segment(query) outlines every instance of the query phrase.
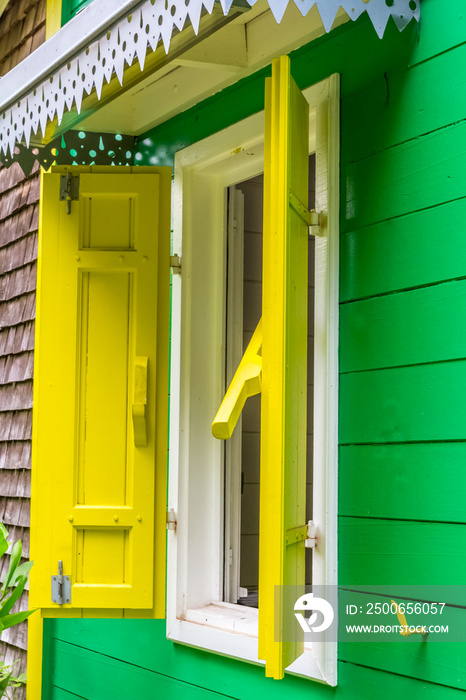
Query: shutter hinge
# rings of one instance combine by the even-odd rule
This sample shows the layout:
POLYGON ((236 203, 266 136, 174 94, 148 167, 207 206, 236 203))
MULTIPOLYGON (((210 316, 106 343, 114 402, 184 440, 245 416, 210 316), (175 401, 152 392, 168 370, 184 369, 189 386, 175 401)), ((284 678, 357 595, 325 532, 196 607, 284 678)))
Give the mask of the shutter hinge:
POLYGON ((71 214, 71 201, 75 201, 79 199, 79 175, 74 175, 69 172, 60 176, 60 201, 66 201, 66 208, 67 214, 71 214))
POLYGON ((291 207, 298 215, 309 227, 309 235, 321 235, 320 227, 321 221, 321 214, 314 210, 309 210, 290 189, 289 194, 289 202, 291 207))
POLYGON ((313 521, 309 521, 306 525, 300 526, 287 530, 286 535, 286 546, 295 544, 304 540, 305 548, 315 548, 317 543, 316 526, 313 521))
POLYGON ((58 576, 51 576, 52 589, 51 594, 52 602, 62 605, 71 603, 71 577, 63 575, 63 563, 60 559, 58 563, 58 576))
POLYGON ((173 274, 181 274, 181 260, 179 256, 180 255, 172 255, 174 256, 170 256, 170 266, 173 270, 173 274))
POLYGON ((309 236, 321 236, 321 213, 311 209, 310 214, 310 219, 311 223, 309 225, 309 236))
POLYGON ((176 527, 177 523, 175 510, 171 508, 167 510, 166 517, 166 527, 169 531, 170 530, 176 531, 176 527))
POLYGON ((305 548, 315 548, 317 545, 317 530, 316 525, 313 521, 309 521, 307 527, 307 536, 305 540, 305 548))

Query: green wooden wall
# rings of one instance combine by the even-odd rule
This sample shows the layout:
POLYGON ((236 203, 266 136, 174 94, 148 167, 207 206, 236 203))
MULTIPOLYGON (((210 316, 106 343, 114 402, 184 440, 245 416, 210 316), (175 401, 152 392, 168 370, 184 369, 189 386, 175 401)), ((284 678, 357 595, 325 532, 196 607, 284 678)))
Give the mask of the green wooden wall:
POLYGON ((66 23, 79 12, 87 5, 94 0, 62 0, 62 26, 66 23))
MULTIPOLYGON (((339 581, 354 585, 464 583, 466 579, 466 404, 463 388, 466 384, 466 235, 465 157, 466 151, 466 21, 463 0, 423 0, 421 26, 413 25, 400 34, 391 23, 381 42, 365 16, 292 54, 292 72, 302 88, 338 71, 341 75, 341 180, 339 581)), ((408 696, 452 700, 463 697, 466 681, 464 644, 424 642, 418 635, 401 643, 339 644, 339 686, 333 689, 291 676, 279 681, 265 679, 262 668, 166 642, 163 620, 46 620, 45 624, 44 699, 126 700, 130 698, 266 698, 362 700, 408 696)), ((176 117, 140 139, 139 164, 172 164, 175 151, 263 108, 263 71, 176 117)))

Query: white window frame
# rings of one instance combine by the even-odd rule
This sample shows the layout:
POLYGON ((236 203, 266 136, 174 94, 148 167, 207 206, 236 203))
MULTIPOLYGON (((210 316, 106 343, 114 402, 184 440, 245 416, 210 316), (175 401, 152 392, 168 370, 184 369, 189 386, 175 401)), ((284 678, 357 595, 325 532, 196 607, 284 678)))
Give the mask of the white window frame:
MULTIPOLYGON (((223 602, 223 467, 224 455, 223 442, 212 437, 210 426, 224 394, 226 200, 226 188, 263 172, 264 112, 252 116, 179 152, 175 158, 173 250, 181 257, 181 275, 173 275, 172 300, 171 374, 168 506, 175 512, 176 528, 168 531, 167 591, 167 637, 172 640, 259 664, 257 653, 257 610, 223 602)), ((339 75, 333 75, 303 92, 310 105, 310 152, 316 152, 316 209, 322 213, 322 237, 316 238, 315 283, 314 435, 314 455, 313 512, 318 531, 318 545, 313 554, 313 582, 317 585, 337 585, 337 493, 338 341, 339 172, 339 75)), ((337 679, 337 643, 329 641, 307 649, 286 671, 334 685, 337 679)))

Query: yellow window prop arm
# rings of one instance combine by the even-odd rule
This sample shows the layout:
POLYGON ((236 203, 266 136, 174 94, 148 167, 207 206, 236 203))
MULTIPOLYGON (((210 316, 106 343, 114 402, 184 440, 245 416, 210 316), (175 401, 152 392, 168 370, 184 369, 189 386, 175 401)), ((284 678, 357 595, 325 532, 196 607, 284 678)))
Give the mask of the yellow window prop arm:
POLYGON ((251 340, 244 354, 212 424, 212 433, 215 438, 222 439, 227 439, 231 437, 247 398, 255 395, 261 392, 262 382, 262 318, 258 324, 251 340))

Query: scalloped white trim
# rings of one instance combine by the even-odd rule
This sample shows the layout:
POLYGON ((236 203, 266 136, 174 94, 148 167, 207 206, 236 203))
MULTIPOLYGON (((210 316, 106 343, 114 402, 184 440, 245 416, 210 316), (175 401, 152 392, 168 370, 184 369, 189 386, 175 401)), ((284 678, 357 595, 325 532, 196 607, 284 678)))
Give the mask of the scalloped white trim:
MULTIPOLYGON (((32 134, 37 134, 39 129, 44 135, 47 123, 56 119, 60 123, 65 110, 70 111, 74 103, 79 114, 85 93, 90 94, 94 88, 99 99, 104 81, 109 82, 114 72, 123 85, 125 63, 130 66, 136 56, 143 71, 146 54, 150 50, 155 51, 161 41, 168 54, 172 34, 175 28, 181 31, 188 20, 197 34, 202 8, 212 13, 215 0, 144 0, 121 19, 110 25, 102 35, 92 41, 73 58, 50 73, 37 87, 22 96, 0 116, 0 153, 13 155, 16 142, 29 144, 32 134)), ((317 5, 325 30, 330 31, 339 7, 343 8, 350 18, 355 20, 366 10, 379 36, 383 35, 388 20, 391 15, 400 31, 414 18, 419 21, 419 0, 293 0, 304 17, 313 5, 317 5)), ((290 0, 267 0, 276 20, 280 21, 290 0)), ((234 0, 220 0, 223 11, 227 14, 234 0)), ((247 0, 252 7, 257 0, 247 0)))

